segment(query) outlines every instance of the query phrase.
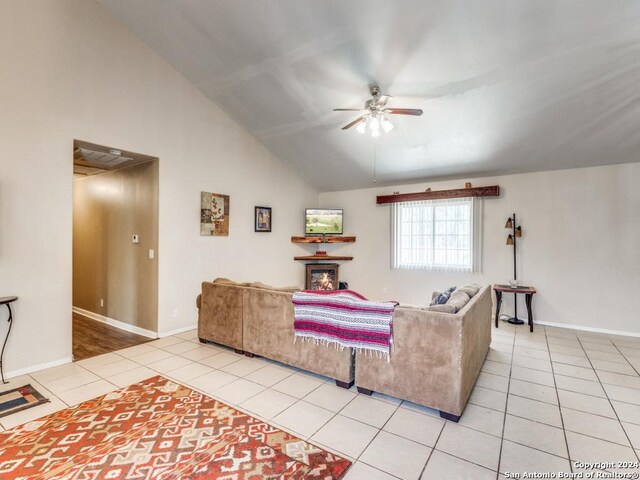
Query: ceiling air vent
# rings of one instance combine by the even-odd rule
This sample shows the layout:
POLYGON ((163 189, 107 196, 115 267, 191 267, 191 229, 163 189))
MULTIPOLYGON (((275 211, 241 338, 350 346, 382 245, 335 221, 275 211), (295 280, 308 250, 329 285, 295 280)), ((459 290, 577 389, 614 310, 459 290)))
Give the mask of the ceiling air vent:
POLYGON ((122 164, 134 160, 130 157, 122 156, 120 151, 112 150, 108 153, 94 151, 80 147, 79 151, 81 159, 90 164, 97 166, 102 166, 110 168, 114 168, 122 164), (112 152, 118 152, 118 154, 110 153, 112 152))

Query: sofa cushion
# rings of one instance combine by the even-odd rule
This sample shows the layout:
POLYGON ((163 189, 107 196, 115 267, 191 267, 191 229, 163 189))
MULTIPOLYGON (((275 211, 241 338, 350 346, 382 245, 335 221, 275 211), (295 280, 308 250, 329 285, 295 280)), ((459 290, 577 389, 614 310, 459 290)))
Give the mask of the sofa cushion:
POLYGON ((477 294, 481 287, 479 285, 475 284, 471 284, 463 287, 459 287, 458 290, 462 291, 468 294, 470 298, 471 298, 477 294))
POLYGON ((430 311, 442 313, 448 313, 452 314, 456 313, 453 305, 442 304, 430 306, 410 304, 401 304, 397 306, 404 309, 420 311, 430 311))
POLYGON ((439 304, 437 305, 429 306, 424 308, 423 310, 438 312, 443 313, 455 314, 456 313, 456 309, 454 305, 446 304, 439 304))
POLYGON ((233 286, 246 287, 251 286, 251 282, 241 282, 243 283, 236 282, 226 278, 221 277, 217 277, 212 283, 220 285, 226 285, 233 286))
POLYGON ((222 277, 219 277, 212 281, 214 282, 211 283, 218 284, 222 284, 237 285, 238 283, 226 278, 222 277))
POLYGON ((411 304, 399 304, 398 307, 400 308, 404 308, 414 310, 422 310, 428 308, 423 305, 411 304))
POLYGON ((299 287, 292 286, 284 287, 275 287, 258 282, 254 282, 248 285, 248 286, 261 289, 277 291, 279 292, 294 293, 301 290, 299 287))
POLYGON ((470 300, 470 296, 465 292, 459 289, 455 290, 450 296, 449 300, 447 301, 446 305, 452 305, 455 309, 456 313, 462 309, 470 300))

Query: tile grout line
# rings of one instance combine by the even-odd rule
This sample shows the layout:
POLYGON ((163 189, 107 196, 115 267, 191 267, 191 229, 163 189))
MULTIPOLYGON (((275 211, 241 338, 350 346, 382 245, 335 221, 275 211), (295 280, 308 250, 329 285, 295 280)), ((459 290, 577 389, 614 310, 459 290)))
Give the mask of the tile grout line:
MULTIPOLYGON (((592 367, 597 377, 609 403, 623 432, 629 444, 628 446, 631 450, 635 456, 637 460, 640 460, 640 457, 629 437, 628 433, 624 427, 608 393, 604 387, 601 381, 597 371, 594 367, 586 351, 582 345, 580 338, 577 338, 580 344, 584 351, 588 361, 592 367)), ((622 356, 626 361, 626 357, 622 356)), ((613 441, 609 443, 614 443, 613 441)))
POLYGON ((629 365, 636 373, 636 376, 640 376, 640 371, 628 360, 626 356, 619 348, 615 343, 611 342, 612 343, 614 347, 625 360, 629 365))
MULTIPOLYGON (((554 389, 558 403, 558 410, 560 415, 560 419, 562 427, 563 435, 565 442, 565 446, 567 450, 567 455, 570 469, 571 473, 574 473, 573 464, 571 457, 571 453, 568 442, 567 433, 565 426, 564 421, 556 380, 555 374, 555 370, 553 366, 553 361, 551 361, 552 374, 554 385, 554 389)), ((549 344, 545 329, 545 340, 549 349, 549 344)), ((549 350, 549 356, 551 360, 551 353, 549 350)))
MULTIPOLYGON (((362 455, 380 433, 384 431, 384 432, 406 440, 408 440, 423 446, 429 446, 403 436, 392 433, 394 432, 385 431, 384 428, 398 411, 404 402, 404 400, 397 405, 395 410, 378 430, 376 434, 363 450, 356 460, 358 462, 362 455)), ((421 476, 431 457, 433 452, 436 448, 437 443, 446 425, 447 420, 444 421, 437 438, 432 447, 428 457, 421 471, 421 476)), ((414 412, 427 417, 437 419, 436 417, 409 409, 405 407, 405 410, 413 411, 414 412)), ((396 475, 390 473, 377 467, 372 467, 389 474, 395 477, 396 475)))
POLYGON ((426 468, 430 461, 434 451, 436 451, 436 446, 438 443, 446 426, 446 419, 445 422, 442 427, 430 452, 425 463, 422 468, 420 474, 418 478, 422 479, 422 477, 426 468))
MULTIPOLYGON (((399 480, 403 480, 402 478, 388 472, 381 470, 381 469, 370 464, 360 460, 355 460, 360 463, 368 466, 386 475, 388 475, 399 480)), ((355 461, 354 464, 355 466, 355 461)))
MULTIPOLYGON (((434 447, 433 450, 455 458, 467 463, 480 467, 492 473, 497 473, 498 475, 500 474, 499 470, 494 470, 484 465, 475 462, 466 458, 461 457, 455 454, 442 450, 440 450, 434 447)), ((464 428, 469 428, 467 427, 461 427, 464 428)))
POLYGON ((508 405, 509 399, 509 394, 512 377, 511 377, 513 366, 513 353, 515 349, 515 344, 517 333, 514 327, 514 332, 512 344, 512 354, 511 356, 512 362, 509 367, 509 375, 508 379, 504 413, 503 418, 502 432, 501 436, 496 475, 496 480, 500 480, 500 473, 502 458, 502 453, 504 442, 504 437, 506 425, 508 405))
MULTIPOLYGON (((378 431, 371 440, 370 440, 362 451, 354 460, 357 461, 371 444, 387 424, 400 407, 402 403, 402 402, 395 406, 397 407, 385 422, 378 430, 378 431)), ((325 426, 332 420, 337 416, 342 409, 340 411, 336 412, 334 416, 322 425, 313 435, 308 438, 310 438, 314 435, 325 426)), ((379 471, 380 469, 376 467, 373 468, 377 468, 379 471)), ((360 393, 356 394, 360 396, 360 393)), ((351 400, 354 401, 356 397, 355 398, 351 400)), ((342 408, 346 408, 346 407, 348 404, 344 407, 342 408)), ((350 419, 356 421, 358 420, 352 419, 350 419)), ((349 418, 351 417, 347 417, 345 418, 349 418)), ((359 423, 363 423, 365 422, 361 422, 359 423)), ((389 472, 384 472, 387 473, 389 472)))
MULTIPOLYGON (((332 413, 333 415, 317 429, 310 435, 305 437, 305 441, 310 441, 312 436, 314 435, 325 426, 338 415, 338 412, 332 412, 331 410, 321 407, 310 402, 305 401, 305 402, 328 411, 332 413)), ((294 406, 302 401, 309 395, 316 390, 321 386, 325 384, 325 382, 321 383, 302 397, 297 399, 292 405, 286 408, 283 412, 289 408, 294 406)), ((291 377, 289 375, 285 380, 291 377)), ((284 391, 279 393, 285 393, 284 391)), ((273 391, 278 391, 277 389, 273 391)))
MULTIPOLYGON (((565 457, 548 452, 532 446, 528 445, 512 440, 507 440, 510 442, 532 449, 548 455, 551 455, 557 458, 560 458, 564 460, 569 460, 568 455, 569 451, 567 447, 567 457, 565 457)), ((543 403, 547 405, 552 405, 556 407, 560 410, 560 403, 558 398, 558 404, 554 404, 540 400, 535 399, 526 397, 508 392, 506 396, 511 396, 511 395, 537 402, 543 403)), ((528 421, 555 428, 559 428, 559 427, 552 425, 547 424, 543 422, 529 418, 520 416, 512 413, 506 413, 505 409, 505 413, 528 421)), ((528 381, 524 380, 514 379, 525 383, 529 383, 533 385, 537 385, 542 386, 548 388, 553 388, 556 392, 556 397, 559 389, 546 385, 528 381)), ((615 442, 611 442, 607 440, 604 440, 590 435, 580 434, 592 438, 604 441, 608 443, 611 443, 615 445, 620 445, 615 442)), ((590 413, 588 412, 584 412, 580 410, 571 409, 569 410, 577 411, 583 413, 590 413)), ((500 411, 488 407, 482 406, 483 408, 487 408, 496 411, 500 411)), ((603 398, 601 397, 597 397, 592 395, 588 395, 594 398, 603 398)), ((562 430, 565 431, 563 424, 562 430)), ((601 417, 610 419, 610 417, 601 417)), ((546 329, 545 331, 545 339, 546 337, 546 329)), ((509 380, 509 387, 510 385, 510 379, 509 380)), ((573 392, 576 393, 582 393, 580 392, 573 392)), ((526 366, 521 368, 527 368, 526 366)), ((579 368, 585 368, 584 366, 579 368)), ((551 371, 546 373, 552 373, 551 371)), ((598 383, 597 381, 592 383, 598 383)), ((565 390, 564 388, 559 390, 565 390)), ((501 391, 495 390, 493 390, 499 392, 501 391)), ((506 376, 502 378, 507 378, 506 376)), ((486 386, 482 388, 487 388, 486 386)), ((470 426, 466 428, 471 428, 470 426)), ((518 345, 514 345, 514 347, 518 345)))

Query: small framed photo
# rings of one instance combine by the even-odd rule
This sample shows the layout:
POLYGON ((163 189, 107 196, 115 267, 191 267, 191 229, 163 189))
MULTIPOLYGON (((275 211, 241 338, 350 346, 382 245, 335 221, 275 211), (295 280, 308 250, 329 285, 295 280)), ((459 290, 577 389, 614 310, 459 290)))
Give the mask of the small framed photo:
POLYGON ((265 207, 255 206, 255 232, 272 232, 272 207, 265 207))

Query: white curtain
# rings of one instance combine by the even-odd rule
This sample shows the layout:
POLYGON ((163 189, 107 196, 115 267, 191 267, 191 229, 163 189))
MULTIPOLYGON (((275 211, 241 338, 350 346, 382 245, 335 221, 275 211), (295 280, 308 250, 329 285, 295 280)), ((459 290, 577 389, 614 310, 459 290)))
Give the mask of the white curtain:
POLYGON ((483 203, 481 198, 468 197, 462 198, 396 203, 392 204, 391 218, 392 226, 391 251, 392 269, 425 269, 441 271, 476 272, 481 271, 482 234, 481 230, 483 213, 483 203))

